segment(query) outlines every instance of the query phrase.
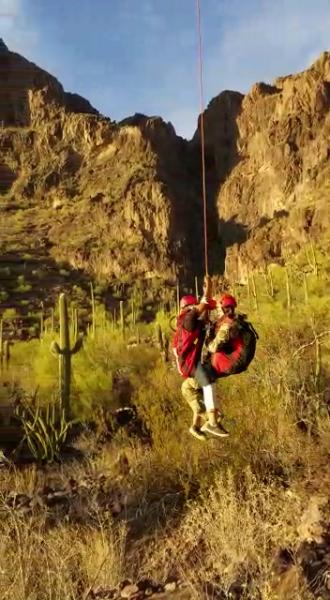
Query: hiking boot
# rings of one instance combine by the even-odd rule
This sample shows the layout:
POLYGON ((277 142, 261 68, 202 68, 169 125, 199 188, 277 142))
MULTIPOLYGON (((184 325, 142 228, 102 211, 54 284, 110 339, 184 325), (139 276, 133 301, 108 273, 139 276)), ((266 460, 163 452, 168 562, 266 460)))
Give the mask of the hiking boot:
POLYGON ((230 435, 229 432, 224 426, 220 420, 218 420, 217 423, 218 428, 223 432, 223 436, 226 437, 230 435))
POLYGON ((208 420, 201 428, 201 432, 211 434, 217 437, 227 437, 229 436, 229 432, 220 424, 222 423, 217 423, 216 425, 212 425, 208 420))
POLYGON ((206 441, 206 437, 205 433, 202 432, 201 429, 194 425, 192 425, 189 429, 190 434, 201 441, 206 441))

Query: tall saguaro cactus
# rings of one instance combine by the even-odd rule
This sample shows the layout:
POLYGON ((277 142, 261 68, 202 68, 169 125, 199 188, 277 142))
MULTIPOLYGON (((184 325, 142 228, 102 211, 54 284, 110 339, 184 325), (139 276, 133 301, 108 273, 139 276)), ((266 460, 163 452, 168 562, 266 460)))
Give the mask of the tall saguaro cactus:
POLYGON ((4 348, 3 335, 3 319, 1 319, 0 322, 0 363, 2 367, 3 359, 3 352, 4 348))
POLYGON ((124 339, 125 332, 125 328, 124 311, 123 302, 124 301, 120 300, 120 324, 122 336, 124 339))
POLYGON ((94 291, 92 282, 90 282, 91 298, 92 318, 92 330, 91 328, 92 333, 92 337, 93 339, 95 338, 96 326, 96 319, 95 300, 94 291))
POLYGON ((62 292, 59 297, 60 336, 60 344, 54 341, 51 343, 51 352, 59 357, 59 382, 60 400, 65 412, 66 416, 68 416, 70 412, 70 395, 71 373, 71 357, 81 349, 82 345, 82 338, 77 338, 72 348, 71 348, 70 343, 69 322, 66 295, 62 292))

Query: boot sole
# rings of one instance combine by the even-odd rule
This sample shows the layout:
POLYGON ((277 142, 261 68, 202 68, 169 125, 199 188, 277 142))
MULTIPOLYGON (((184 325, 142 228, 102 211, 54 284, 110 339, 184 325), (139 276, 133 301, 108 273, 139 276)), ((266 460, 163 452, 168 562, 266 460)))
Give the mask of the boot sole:
POLYGON ((229 437, 229 433, 217 433, 210 431, 206 429, 202 432, 213 437, 225 438, 229 437))
POLYGON ((196 439, 202 442, 206 442, 207 438, 206 439, 206 435, 202 436, 200 436, 193 431, 192 432, 189 428, 189 433, 196 439))

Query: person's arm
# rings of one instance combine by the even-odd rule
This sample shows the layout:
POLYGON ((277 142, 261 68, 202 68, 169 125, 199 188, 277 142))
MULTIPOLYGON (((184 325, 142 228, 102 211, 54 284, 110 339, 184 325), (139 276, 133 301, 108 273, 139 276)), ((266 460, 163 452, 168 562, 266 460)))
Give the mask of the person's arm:
POLYGON ((207 344, 207 348, 209 352, 214 353, 224 344, 229 341, 230 337, 230 325, 227 323, 223 323, 219 328, 214 339, 207 344))
POLYGON ((203 296, 201 299, 199 304, 194 307, 199 316, 203 315, 208 309, 209 308, 208 303, 208 299, 210 299, 212 295, 212 281, 210 276, 209 275, 205 275, 204 279, 203 292, 203 296))

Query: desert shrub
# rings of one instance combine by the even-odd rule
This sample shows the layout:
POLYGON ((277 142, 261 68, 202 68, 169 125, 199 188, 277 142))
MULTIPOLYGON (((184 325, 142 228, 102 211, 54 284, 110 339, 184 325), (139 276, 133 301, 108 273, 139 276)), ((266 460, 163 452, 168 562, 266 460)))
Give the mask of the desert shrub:
MULTIPOLYGON (((76 397, 76 410, 79 415, 86 414, 96 406, 108 406, 114 409, 118 407, 118 396, 117 391, 113 384, 115 374, 119 371, 123 371, 124 377, 128 380, 134 374, 142 379, 157 355, 156 350, 147 346, 140 348, 127 348, 126 342, 118 328, 113 329, 109 327, 98 332, 94 339, 88 337, 85 342, 82 351, 75 356, 75 365, 73 373, 73 386, 76 397)), ((129 397, 126 402, 129 403, 129 397)))
POLYGON ((16 309, 14 308, 9 308, 5 309, 2 315, 2 317, 4 320, 9 319, 7 320, 14 319, 17 317, 16 309))
POLYGON ((198 498, 188 504, 188 509, 179 526, 169 539, 164 542, 167 559, 165 576, 174 571, 179 572, 190 584, 193 591, 192 598, 204 597, 209 583, 213 581, 217 590, 229 598, 235 585, 240 588, 240 598, 261 598, 265 600, 271 598, 271 584, 274 579, 274 565, 276 558, 276 549, 283 547, 292 549, 293 554, 296 548, 296 531, 304 506, 302 498, 273 484, 264 485, 247 469, 235 474, 229 469, 217 474, 214 483, 210 489, 201 492, 198 498))
MULTIPOLYGON (((246 373, 218 380, 217 386, 230 436, 227 440, 210 440, 203 445, 189 435, 191 412, 181 396, 181 379, 171 364, 163 364, 157 348, 144 344, 128 348, 120 329, 105 319, 101 308, 97 308, 96 337, 88 336, 81 351, 74 357, 72 386, 75 414, 82 419, 95 418, 99 406, 111 410, 123 402, 132 402, 148 434, 120 429, 100 451, 94 439, 93 458, 89 457, 81 469, 103 475, 113 485, 119 482, 129 501, 124 512, 130 527, 130 539, 139 538, 138 546, 125 547, 126 528, 114 523, 106 511, 97 512, 93 495, 82 508, 78 523, 63 521, 49 528, 44 517, 21 517, 3 510, 0 562, 0 595, 10 589, 15 598, 76 598, 94 585, 111 586, 133 571, 137 577, 140 567, 159 581, 174 573, 189 582, 192 598, 215 597, 217 592, 227 598, 237 588, 242 599, 276 600, 275 565, 279 549, 286 548, 294 557, 299 544, 297 529, 307 497, 304 479, 313 485, 324 469, 330 442, 330 423, 328 405, 330 337, 314 337, 329 330, 329 303, 325 275, 326 256, 317 253, 318 274, 308 270, 308 302, 305 302, 304 279, 300 272, 305 262, 290 264, 291 308, 289 312, 285 270, 278 265, 273 268, 273 298, 266 289, 264 273, 254 274, 258 304, 247 286, 239 286, 240 309, 248 313, 260 336, 255 359, 246 373), (127 456, 126 471, 121 473, 117 458, 122 451, 127 456), (130 384, 123 390, 118 388, 118 381, 130 384)), ((14 372, 24 384, 38 384, 45 395, 48 389, 57 385, 57 360, 48 351, 50 339, 14 344, 13 353, 14 372)), ((21 490, 34 488, 36 479, 46 476, 30 471, 8 473, 6 486, 21 490)), ((167 333, 169 315, 162 309, 151 324, 137 323, 141 339, 154 337, 156 323, 167 333)), ((309 594, 298 587, 295 598, 307 599, 309 594)), ((68 477, 79 468, 70 466, 67 470, 68 477)))
POLYGON ((171 339, 173 336, 173 327, 174 329, 176 325, 176 316, 173 312, 173 314, 169 314, 168 312, 163 310, 159 310, 156 314, 155 318, 155 322, 161 326, 162 332, 166 335, 171 339), (172 319, 172 317, 175 317, 175 318, 172 319))
POLYGON ((117 585, 123 578, 127 569, 124 559, 126 532, 124 524, 115 526, 110 516, 98 513, 98 527, 94 529, 87 526, 63 523, 54 528, 46 527, 47 513, 38 517, 33 515, 26 518, 3 506, 0 567, 3 574, 0 584, 0 595, 5 599, 9 588, 16 600, 24 600, 29 597, 44 600, 72 600, 85 595, 98 584, 110 587, 117 585))

